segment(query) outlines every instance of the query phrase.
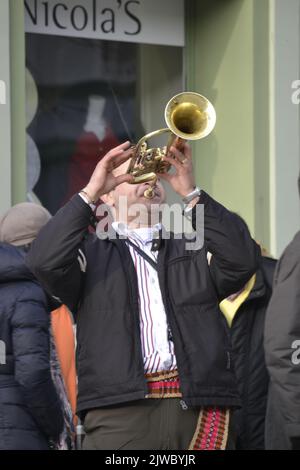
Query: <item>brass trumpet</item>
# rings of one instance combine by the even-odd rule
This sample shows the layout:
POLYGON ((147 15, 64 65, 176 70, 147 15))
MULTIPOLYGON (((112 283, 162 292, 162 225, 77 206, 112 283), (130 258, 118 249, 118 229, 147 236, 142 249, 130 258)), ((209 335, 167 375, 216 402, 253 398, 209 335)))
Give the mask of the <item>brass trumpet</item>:
POLYGON ((215 126, 216 120, 216 113, 214 108, 208 99, 198 93, 190 92, 184 92, 176 95, 168 102, 165 108, 165 120, 168 127, 157 130, 147 134, 140 139, 134 148, 133 156, 126 172, 134 176, 132 184, 137 184, 149 181, 151 186, 144 193, 145 197, 151 199, 155 196, 153 190, 157 181, 157 173, 167 172, 171 165, 163 159, 168 153, 170 147, 176 138, 180 138, 177 144, 179 148, 186 140, 196 140, 201 139, 209 135, 215 126), (167 146, 148 148, 147 140, 164 133, 169 133, 170 135, 167 146))

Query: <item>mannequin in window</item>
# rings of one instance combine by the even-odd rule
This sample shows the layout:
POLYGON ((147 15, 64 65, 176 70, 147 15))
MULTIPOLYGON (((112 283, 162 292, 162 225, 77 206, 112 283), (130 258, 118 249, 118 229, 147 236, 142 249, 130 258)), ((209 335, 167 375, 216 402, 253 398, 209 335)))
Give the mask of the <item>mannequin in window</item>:
POLYGON ((105 117, 105 110, 107 101, 104 96, 96 95, 90 95, 87 116, 83 131, 76 145, 74 155, 71 157, 66 200, 68 199, 82 188, 90 177, 98 161, 112 148, 116 146, 120 143, 105 117))

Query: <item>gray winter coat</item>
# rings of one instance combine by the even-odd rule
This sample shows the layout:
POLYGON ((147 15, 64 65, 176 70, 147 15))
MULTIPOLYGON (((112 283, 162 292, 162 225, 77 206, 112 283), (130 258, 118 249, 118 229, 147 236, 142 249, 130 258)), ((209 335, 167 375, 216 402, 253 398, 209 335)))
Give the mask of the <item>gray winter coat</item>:
POLYGON ((273 294, 267 311, 265 329, 265 346, 266 362, 270 377, 270 382, 266 426, 266 449, 300 449, 300 313, 300 232, 298 232, 294 239, 286 249, 278 263, 275 273, 274 279, 273 294))

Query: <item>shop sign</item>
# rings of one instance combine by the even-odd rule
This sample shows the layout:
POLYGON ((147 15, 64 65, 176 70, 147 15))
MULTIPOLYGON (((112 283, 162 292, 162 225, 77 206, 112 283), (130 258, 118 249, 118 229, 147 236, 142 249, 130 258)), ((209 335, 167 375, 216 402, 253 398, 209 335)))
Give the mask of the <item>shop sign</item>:
POLYGON ((180 46, 184 46, 184 0, 49 0, 25 0, 25 26, 26 32, 44 34, 131 42, 180 46))

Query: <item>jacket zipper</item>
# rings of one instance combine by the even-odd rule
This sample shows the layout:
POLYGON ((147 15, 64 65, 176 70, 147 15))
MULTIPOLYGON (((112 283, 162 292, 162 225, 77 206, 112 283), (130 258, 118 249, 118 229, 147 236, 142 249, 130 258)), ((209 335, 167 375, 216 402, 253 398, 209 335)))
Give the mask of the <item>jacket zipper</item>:
POLYGON ((180 404, 183 411, 184 409, 184 411, 188 409, 188 407, 185 401, 184 400, 180 400, 180 404))

